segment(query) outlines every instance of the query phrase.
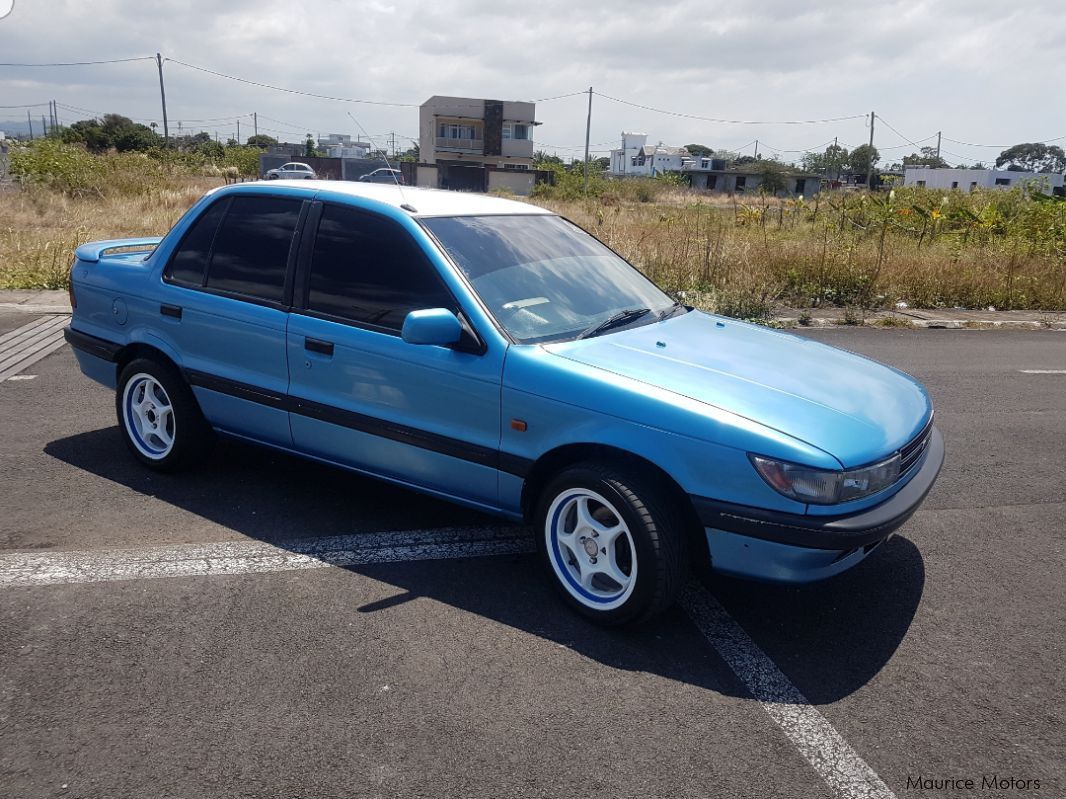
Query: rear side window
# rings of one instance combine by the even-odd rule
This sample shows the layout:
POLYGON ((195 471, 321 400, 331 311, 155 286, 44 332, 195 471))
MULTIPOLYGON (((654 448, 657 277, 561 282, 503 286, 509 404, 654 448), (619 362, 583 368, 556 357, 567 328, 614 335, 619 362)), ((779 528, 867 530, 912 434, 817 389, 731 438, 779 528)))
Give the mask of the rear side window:
POLYGON ((209 288, 279 302, 283 300, 287 262, 302 203, 302 200, 272 197, 238 196, 233 198, 215 237, 206 284, 209 288))
POLYGON ((173 282, 183 285, 201 287, 203 282, 204 275, 211 251, 212 244, 227 202, 223 200, 213 204, 195 221, 180 243, 166 270, 166 277, 173 282))
POLYGON ((407 314, 412 310, 444 307, 457 312, 456 303, 436 272, 408 233, 397 224, 389 220, 342 206, 326 205, 323 210, 313 251, 308 286, 308 307, 312 310, 394 330, 400 329, 407 314))

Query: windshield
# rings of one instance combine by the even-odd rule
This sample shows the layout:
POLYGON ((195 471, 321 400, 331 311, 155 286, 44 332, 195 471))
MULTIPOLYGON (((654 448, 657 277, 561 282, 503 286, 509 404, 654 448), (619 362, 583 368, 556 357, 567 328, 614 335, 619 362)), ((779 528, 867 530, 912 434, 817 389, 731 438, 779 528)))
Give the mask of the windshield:
POLYGON ((496 216, 445 217, 422 220, 467 277, 472 286, 501 325, 521 344, 577 337, 619 317, 601 331, 655 320, 675 306, 675 302, 632 266, 575 225, 553 215, 504 215, 496 216))

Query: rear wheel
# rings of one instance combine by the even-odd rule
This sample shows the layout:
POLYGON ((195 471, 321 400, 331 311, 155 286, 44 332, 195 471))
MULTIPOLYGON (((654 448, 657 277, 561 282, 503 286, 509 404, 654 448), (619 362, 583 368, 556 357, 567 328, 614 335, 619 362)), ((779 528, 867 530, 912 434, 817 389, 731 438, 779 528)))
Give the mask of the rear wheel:
POLYGON ((116 396, 116 413, 127 444, 134 456, 146 466, 161 471, 173 471, 190 466, 205 455, 213 442, 213 432, 204 419, 191 390, 173 367, 147 358, 133 360, 121 371, 116 396))
POLYGON ((657 480, 637 472, 623 471, 593 463, 583 463, 564 470, 548 485, 542 495, 538 513, 540 550, 546 566, 566 601, 580 613, 599 624, 616 625, 649 619, 674 603, 685 576, 685 541, 682 517, 668 502, 668 494, 657 480))

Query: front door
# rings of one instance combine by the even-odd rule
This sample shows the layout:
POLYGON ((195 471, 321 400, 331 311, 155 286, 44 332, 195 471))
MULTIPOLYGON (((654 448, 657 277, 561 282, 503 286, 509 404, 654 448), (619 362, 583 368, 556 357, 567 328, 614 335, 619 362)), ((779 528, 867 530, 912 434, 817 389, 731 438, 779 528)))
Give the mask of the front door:
POLYGON ((461 309, 420 247, 399 222, 354 207, 323 204, 302 292, 303 311, 295 307, 288 328, 292 433, 298 449, 366 471, 488 508, 498 507, 497 460, 500 437, 500 399, 503 352, 490 350, 481 353, 445 347, 407 344, 399 335, 404 319, 410 310, 445 307, 460 313, 461 309))

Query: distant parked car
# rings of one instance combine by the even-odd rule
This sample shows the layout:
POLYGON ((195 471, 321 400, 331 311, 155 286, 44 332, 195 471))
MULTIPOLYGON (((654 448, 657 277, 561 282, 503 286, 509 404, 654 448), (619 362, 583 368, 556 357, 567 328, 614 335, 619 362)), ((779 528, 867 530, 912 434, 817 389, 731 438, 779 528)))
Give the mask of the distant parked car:
POLYGON ((267 171, 265 178, 269 180, 282 179, 317 179, 318 177, 312 167, 307 164, 298 162, 289 162, 280 167, 267 171))
MULTIPOLYGON (((538 206, 466 193, 336 182, 286 182, 219 187, 196 204, 165 237, 106 241, 80 245, 71 271, 73 318, 66 333, 84 373, 116 391, 117 420, 132 455, 149 468, 171 471, 204 458, 217 433, 344 467, 534 526, 546 570, 571 606, 594 621, 617 625, 665 610, 685 584, 689 561, 726 574, 796 584, 830 577, 859 564, 914 513, 935 481, 945 456, 929 396, 916 380, 894 369, 822 343, 685 307, 581 228, 538 206)), ((319 498, 292 496, 293 518, 319 498)))
POLYGON ((358 180, 364 182, 395 184, 405 185, 405 180, 400 169, 384 168, 380 168, 368 173, 360 176, 358 180))

